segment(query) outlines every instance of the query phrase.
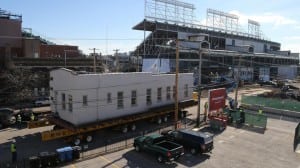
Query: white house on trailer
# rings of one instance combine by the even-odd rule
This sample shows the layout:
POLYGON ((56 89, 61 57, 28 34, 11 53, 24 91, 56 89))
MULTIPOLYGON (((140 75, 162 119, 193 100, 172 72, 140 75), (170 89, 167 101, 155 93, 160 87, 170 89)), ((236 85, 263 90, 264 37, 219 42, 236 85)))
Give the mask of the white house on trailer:
MULTIPOLYGON (((50 72, 50 84, 51 108, 53 112, 57 112, 61 118, 75 125, 79 125, 134 114, 146 111, 150 108, 161 106, 174 103, 175 97, 174 90, 175 86, 175 74, 160 74, 156 75, 149 73, 142 72, 132 73, 110 73, 98 74, 80 73, 70 70, 62 68, 50 72)), ((179 75, 179 81, 178 90, 179 101, 190 100, 192 96, 193 78, 193 73, 183 73, 179 75)))

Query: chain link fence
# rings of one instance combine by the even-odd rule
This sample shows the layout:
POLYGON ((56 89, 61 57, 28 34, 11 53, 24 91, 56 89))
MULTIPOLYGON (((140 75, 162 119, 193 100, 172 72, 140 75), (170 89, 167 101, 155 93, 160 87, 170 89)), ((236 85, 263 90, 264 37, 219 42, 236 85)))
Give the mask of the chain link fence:
POLYGON ((300 112, 300 102, 296 101, 297 100, 288 99, 270 98, 261 97, 257 96, 247 96, 243 95, 241 100, 242 104, 258 105, 261 106, 273 108, 278 109, 294 111, 300 112))
MULTIPOLYGON (((132 132, 124 134, 120 136, 105 140, 105 144, 102 146, 98 148, 94 149, 89 149, 89 148, 88 144, 83 144, 80 148, 80 152, 79 159, 78 161, 87 159, 114 152, 122 150, 128 148, 132 147, 134 142, 134 138, 145 135, 155 134, 155 133, 159 134, 163 131, 166 130, 170 130, 174 128, 174 127, 171 123, 167 123, 165 124, 160 126, 152 129, 148 129, 143 131, 137 132, 132 132)), ((9 161, 5 162, 0 162, 0 168, 26 168, 33 167, 30 164, 29 158, 19 158, 17 162, 13 164, 9 161)), ((183 124, 182 128, 190 128, 193 126, 184 123, 189 121, 184 120, 182 123, 183 124)), ((40 168, 44 166, 36 166, 40 168)), ((65 163, 61 163, 59 164, 63 164, 65 163)))

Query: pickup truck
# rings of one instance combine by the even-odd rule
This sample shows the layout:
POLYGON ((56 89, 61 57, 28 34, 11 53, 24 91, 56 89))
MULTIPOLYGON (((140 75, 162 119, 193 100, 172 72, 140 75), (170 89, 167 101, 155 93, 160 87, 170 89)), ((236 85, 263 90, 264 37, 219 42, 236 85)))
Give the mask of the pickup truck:
POLYGON ((179 144, 183 145, 185 149, 189 149, 190 152, 194 155, 198 154, 199 153, 207 153, 212 151, 213 147, 213 135, 209 133, 205 132, 204 132, 189 130, 185 129, 187 130, 181 130, 173 131, 171 130, 163 131, 161 134, 166 137, 167 140, 172 141, 179 144))
POLYGON ((14 115, 14 110, 9 108, 0 108, 0 128, 15 124, 16 122, 16 117, 14 116, 15 114, 14 115))
POLYGON ((137 152, 144 151, 155 155, 158 162, 163 163, 161 162, 176 160, 182 155, 184 154, 184 151, 183 146, 173 142, 167 141, 164 136, 157 134, 152 134, 154 135, 146 136, 141 136, 134 139, 134 147, 137 152))

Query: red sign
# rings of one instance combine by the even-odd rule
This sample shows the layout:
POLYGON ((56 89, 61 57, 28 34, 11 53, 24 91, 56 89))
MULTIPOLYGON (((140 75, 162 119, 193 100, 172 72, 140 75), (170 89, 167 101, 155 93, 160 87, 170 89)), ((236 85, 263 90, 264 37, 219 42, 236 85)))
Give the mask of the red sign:
POLYGON ((209 90, 209 112, 216 111, 222 108, 224 108, 226 100, 226 89, 224 88, 221 88, 217 89, 209 90))

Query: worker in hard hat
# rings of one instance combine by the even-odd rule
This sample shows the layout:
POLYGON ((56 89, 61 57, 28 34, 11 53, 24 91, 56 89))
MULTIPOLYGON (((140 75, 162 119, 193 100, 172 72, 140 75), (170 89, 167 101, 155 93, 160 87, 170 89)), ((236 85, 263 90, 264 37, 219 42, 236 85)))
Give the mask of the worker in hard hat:
POLYGON ((21 128, 22 120, 22 118, 20 114, 17 115, 17 120, 18 128, 21 128))
POLYGON ((17 157, 16 144, 15 140, 13 140, 11 144, 11 148, 10 148, 12 156, 12 163, 15 163, 17 161, 17 157))
POLYGON ((35 120, 35 117, 33 113, 31 113, 31 118, 30 116, 32 122, 33 121, 35 120))

